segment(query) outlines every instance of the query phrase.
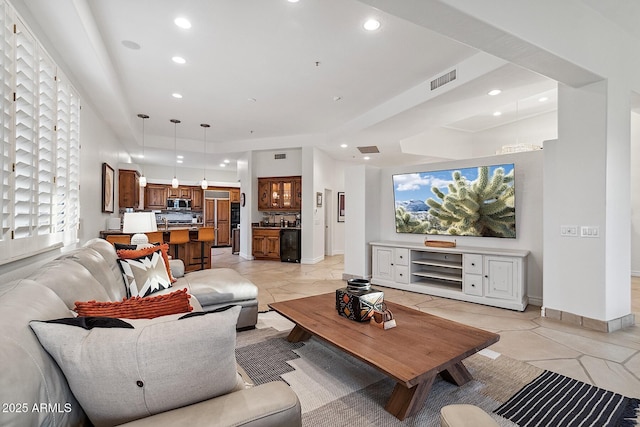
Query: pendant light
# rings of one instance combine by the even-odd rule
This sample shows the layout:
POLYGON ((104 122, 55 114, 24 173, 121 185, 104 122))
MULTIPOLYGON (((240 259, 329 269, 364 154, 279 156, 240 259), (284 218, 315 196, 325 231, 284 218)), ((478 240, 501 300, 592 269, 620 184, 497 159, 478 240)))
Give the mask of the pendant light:
MULTIPOLYGON (((145 152, 145 139, 144 120, 149 118, 149 116, 145 114, 139 114, 136 116, 142 119, 142 158, 144 158, 145 152)), ((146 177, 144 173, 144 166, 143 164, 142 171, 142 175, 139 180, 139 186, 142 187, 146 187, 147 183, 147 181, 146 177)))
POLYGON ((179 184, 179 182, 176 176, 177 154, 177 124, 182 122, 180 120, 176 119, 170 119, 171 122, 174 123, 174 157, 175 155, 174 162, 174 176, 171 183, 173 189, 174 188, 178 188, 179 184))
POLYGON ((204 128, 203 151, 204 155, 203 158, 204 162, 203 173, 203 179, 201 182, 201 188, 204 190, 208 188, 208 183, 206 179, 206 132, 208 127, 209 129, 210 125, 208 124, 201 124, 200 126, 204 128))

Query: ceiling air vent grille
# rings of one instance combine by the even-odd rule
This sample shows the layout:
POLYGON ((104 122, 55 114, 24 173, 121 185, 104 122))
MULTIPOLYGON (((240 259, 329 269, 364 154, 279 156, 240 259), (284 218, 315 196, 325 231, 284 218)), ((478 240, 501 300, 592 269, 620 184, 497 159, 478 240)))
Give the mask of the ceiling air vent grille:
POLYGON ((279 154, 274 154, 274 159, 277 160, 282 159, 286 159, 286 153, 281 153, 279 154))
POLYGON ((456 79, 456 70, 455 69, 435 79, 430 82, 430 86, 432 91, 456 79))
POLYGON ((363 154, 366 154, 379 153, 379 150, 377 146, 361 146, 359 147, 356 148, 363 154))

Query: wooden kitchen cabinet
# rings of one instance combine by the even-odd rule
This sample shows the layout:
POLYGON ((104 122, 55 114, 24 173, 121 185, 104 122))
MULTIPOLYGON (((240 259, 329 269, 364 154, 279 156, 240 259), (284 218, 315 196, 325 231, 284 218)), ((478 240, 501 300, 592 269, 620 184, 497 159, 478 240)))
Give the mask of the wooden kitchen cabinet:
POLYGON ((203 208, 203 190, 199 187, 193 187, 191 193, 191 201, 192 199, 191 209, 194 210, 201 211, 203 208))
POLYGON ((234 188, 230 189, 230 202, 240 202, 240 189, 238 188, 234 188))
POLYGON ((129 170, 119 169, 119 209, 130 208, 136 209, 139 208, 140 198, 140 193, 139 180, 140 176, 138 172, 134 170, 129 170))
POLYGON ((148 184, 145 190, 145 209, 166 209, 167 190, 167 186, 162 184, 148 184))
POLYGON ((167 198, 174 198, 191 199, 192 197, 192 188, 187 186, 181 186, 177 188, 173 188, 172 186, 168 186, 167 194, 167 198))
POLYGON ((293 179, 292 210, 300 211, 302 207, 302 190, 301 177, 297 177, 293 179))
POLYGON ((253 228, 252 247, 252 254, 255 259, 272 260, 280 260, 280 228, 270 229, 261 229, 253 228))
POLYGON ((302 194, 301 183, 301 177, 271 177, 269 178, 258 178, 258 210, 287 212, 285 211, 299 211, 301 207, 301 198, 302 194))

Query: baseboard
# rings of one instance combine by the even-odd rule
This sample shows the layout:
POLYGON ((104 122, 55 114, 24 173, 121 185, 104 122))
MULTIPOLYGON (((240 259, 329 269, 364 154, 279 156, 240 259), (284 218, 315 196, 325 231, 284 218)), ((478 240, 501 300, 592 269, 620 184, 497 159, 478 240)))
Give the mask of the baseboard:
POLYGON ((531 305, 541 307, 543 306, 543 299, 540 297, 536 297, 528 296, 528 303, 531 305))
POLYGON ((300 262, 302 264, 315 264, 320 262, 324 260, 324 255, 319 257, 313 258, 302 258, 300 262))
POLYGON ((635 325, 635 316, 633 313, 614 319, 606 321, 590 318, 563 311, 542 307, 542 316, 546 318, 557 320, 561 322, 588 329, 609 333, 635 325))
POLYGON ((631 276, 638 277, 640 277, 640 271, 631 271, 631 276))

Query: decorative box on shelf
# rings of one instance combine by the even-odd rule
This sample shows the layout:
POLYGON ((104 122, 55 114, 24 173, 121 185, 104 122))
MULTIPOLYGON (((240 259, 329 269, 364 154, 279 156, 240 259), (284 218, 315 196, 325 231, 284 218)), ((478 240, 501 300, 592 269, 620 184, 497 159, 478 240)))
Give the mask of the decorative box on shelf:
POLYGON ((349 279, 347 282, 347 288, 336 289, 336 308, 339 314, 349 319, 361 322, 369 321, 375 311, 381 311, 384 299, 384 293, 371 288, 369 281, 364 279, 349 279))

